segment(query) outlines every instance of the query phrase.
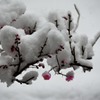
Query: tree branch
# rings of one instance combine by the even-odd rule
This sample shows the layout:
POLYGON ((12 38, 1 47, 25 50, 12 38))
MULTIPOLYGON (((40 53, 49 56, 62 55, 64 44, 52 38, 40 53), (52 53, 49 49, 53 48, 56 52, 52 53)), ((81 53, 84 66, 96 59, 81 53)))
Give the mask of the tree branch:
POLYGON ((95 39, 91 42, 92 44, 93 47, 97 41, 100 37, 100 32, 98 32, 94 38, 95 39))
POLYGON ((43 51, 47 43, 48 38, 47 37, 43 45, 44 46, 42 46, 40 51, 38 57, 41 57, 43 53, 43 51))
POLYGON ((57 53, 56 56, 56 60, 59 68, 58 69, 58 73, 61 69, 60 64, 58 58, 57 53))
POLYGON ((71 14, 68 14, 69 19, 68 17, 69 20, 68 27, 67 31, 68 29, 69 38, 69 42, 71 53, 74 59, 74 62, 78 62, 76 61, 75 52, 75 48, 76 47, 72 48, 71 40, 72 36, 70 32, 71 32, 71 28, 70 30, 71 26, 71 22, 72 22, 71 18, 71 14))
POLYGON ((77 22, 75 27, 73 31, 74 33, 76 31, 79 25, 80 15, 80 14, 79 10, 75 4, 74 5, 75 9, 78 15, 77 22))
POLYGON ((33 65, 39 62, 40 61, 42 60, 40 59, 41 60, 37 60, 33 62, 27 64, 20 70, 18 71, 20 72, 14 73, 13 77, 14 76, 15 77, 22 73, 22 72, 28 68, 29 68, 30 65, 33 65))
POLYGON ((58 26, 58 21, 56 19, 55 21, 57 29, 59 25, 58 26))
POLYGON ((20 36, 16 35, 15 44, 16 45, 15 49, 17 53, 16 57, 17 56, 19 60, 19 61, 16 72, 15 71, 14 76, 19 72, 22 61, 23 62, 21 53, 20 52, 19 46, 20 42, 19 40, 21 39, 18 37, 20 36))
POLYGON ((87 71, 91 71, 93 68, 94 67, 84 65, 79 63, 70 63, 70 66, 72 66, 76 65, 82 67, 84 72, 87 70, 87 71))
POLYGON ((14 79, 14 81, 16 81, 21 84, 27 84, 28 85, 30 83, 27 83, 35 77, 32 77, 30 78, 25 81, 17 79, 14 79))

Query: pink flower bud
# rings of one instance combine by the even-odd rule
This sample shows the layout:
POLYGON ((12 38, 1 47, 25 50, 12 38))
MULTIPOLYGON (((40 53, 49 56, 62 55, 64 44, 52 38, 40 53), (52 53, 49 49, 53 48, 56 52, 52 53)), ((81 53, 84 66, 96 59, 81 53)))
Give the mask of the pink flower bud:
POLYGON ((51 78, 51 74, 49 72, 45 71, 42 75, 42 76, 44 79, 45 80, 49 80, 51 78))
POLYGON ((73 80, 74 76, 74 72, 73 71, 69 71, 66 75, 66 81, 70 81, 73 80))
POLYGON ((43 63, 39 63, 39 65, 37 66, 44 68, 45 68, 45 65, 43 63))
POLYGON ((64 16, 63 18, 66 20, 68 20, 68 18, 64 16))
POLYGON ((16 21, 16 19, 13 19, 12 22, 16 21))
POLYGON ((64 46, 62 45, 59 46, 61 47, 59 48, 64 49, 64 46))
POLYGON ((61 63, 66 64, 67 64, 67 61, 66 60, 62 60, 61 63))
POLYGON ((13 44, 11 47, 11 52, 14 52, 15 50, 15 48, 13 44))
POLYGON ((66 76, 66 81, 68 81, 68 82, 72 80, 73 80, 74 76, 68 76, 67 78, 66 76))

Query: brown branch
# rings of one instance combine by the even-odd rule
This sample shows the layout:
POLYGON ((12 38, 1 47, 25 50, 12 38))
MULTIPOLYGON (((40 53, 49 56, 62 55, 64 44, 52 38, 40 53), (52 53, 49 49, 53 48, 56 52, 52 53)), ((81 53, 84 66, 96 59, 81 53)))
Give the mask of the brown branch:
POLYGON ((55 21, 57 29, 59 25, 58 26, 58 21, 56 19, 55 21))
MULTIPOLYGON (((70 38, 69 43, 71 51, 72 56, 73 54, 74 62, 70 64, 70 66, 77 65, 77 66, 81 66, 82 67, 84 72, 87 71, 85 70, 91 71, 91 69, 94 69, 90 66, 83 65, 77 62, 75 51, 75 46, 72 50, 71 40, 71 36, 72 38, 70 31, 70 27, 72 20, 71 21, 71 16, 72 15, 68 14, 69 19, 68 28, 69 40, 70 38)), ((76 6, 75 5, 75 7, 76 7, 76 6)))
POLYGON ((0 65, 0 68, 7 69, 9 67, 6 65, 0 65))
POLYGON ((55 69, 56 68, 58 67, 56 66, 52 67, 48 72, 49 72, 55 69))
POLYGON ((66 75, 62 73, 59 72, 56 74, 61 75, 66 77, 66 75))
POLYGON ((15 71, 14 76, 19 72, 22 61, 23 62, 21 53, 20 52, 19 46, 20 42, 20 40, 17 34, 16 36, 15 42, 16 46, 15 49, 17 53, 16 57, 17 56, 19 60, 19 61, 16 72, 15 71))
POLYGON ((74 63, 77 63, 75 51, 75 47, 73 47, 73 49, 72 54, 74 59, 74 63))
POLYGON ((70 63, 70 66, 72 66, 76 65, 82 67, 84 72, 87 70, 87 71, 91 71, 93 68, 94 67, 84 65, 79 63, 70 63))
POLYGON ((72 46, 71 41, 72 36, 70 32, 71 32, 71 28, 70 30, 71 26, 71 22, 72 22, 71 18, 71 14, 68 14, 69 24, 68 22, 68 27, 67 31, 68 29, 69 39, 70 39, 69 42, 71 52, 72 56, 73 54, 74 62, 78 62, 76 61, 75 50, 75 46, 72 50, 72 46))
POLYGON ((36 22, 32 30, 29 26, 28 29, 29 27, 29 33, 30 35, 36 31, 36 28, 37 22, 36 22))
POLYGON ((82 53, 82 57, 84 54, 85 50, 83 46, 81 47, 82 53))
POLYGON ((74 5, 75 9, 78 15, 77 22, 75 27, 73 31, 74 33, 76 31, 79 25, 80 15, 80 14, 79 10, 75 4, 74 5))
MULTIPOLYGON (((13 75, 15 77, 22 73, 24 70, 26 70, 27 68, 29 68, 30 65, 33 65, 39 62, 39 61, 41 61, 41 59, 37 60, 33 62, 32 62, 25 65, 25 67, 19 70, 19 69, 23 61, 20 61, 21 59, 19 58, 19 64, 18 64, 18 68, 17 71, 14 73, 14 75, 13 75)), ((42 56, 43 51, 45 47, 46 46, 47 40, 48 38, 47 37, 42 47, 41 47, 41 50, 40 49, 39 56, 38 57, 41 57, 42 56)), ((19 52, 20 53, 20 52, 19 52)), ((19 56, 20 57, 20 56, 19 56)))
POLYGON ((33 65, 39 62, 40 61, 42 60, 40 59, 41 60, 37 60, 33 62, 27 64, 20 70, 18 71, 20 72, 14 73, 13 77, 14 76, 15 77, 22 73, 22 72, 28 68, 29 68, 30 65, 33 65))
POLYGON ((30 28, 29 26, 27 27, 22 28, 24 29, 25 33, 30 35, 36 31, 37 23, 38 22, 35 22, 34 26, 31 30, 31 26, 30 28))
POLYGON ((43 51, 46 45, 47 45, 47 41, 48 39, 47 37, 43 45, 44 46, 42 46, 40 51, 38 57, 41 57, 43 53, 43 51))
POLYGON ((59 72, 61 69, 60 65, 57 54, 56 55, 56 59, 58 66, 59 67, 57 71, 59 72))
POLYGON ((94 46, 97 41, 100 37, 100 32, 98 32, 95 37, 93 41, 92 42, 92 46, 94 46))
POLYGON ((69 38, 71 38, 72 37, 70 32, 71 26, 71 22, 72 22, 71 18, 71 14, 68 14, 68 20, 69 20, 68 24, 68 28, 67 31, 68 29, 69 38))
POLYGON ((25 81, 17 79, 14 79, 14 81, 16 81, 21 84, 27 84, 28 85, 30 83, 27 83, 35 77, 32 77, 30 78, 25 81))
POLYGON ((32 33, 36 31, 37 23, 36 21, 32 32, 32 33))

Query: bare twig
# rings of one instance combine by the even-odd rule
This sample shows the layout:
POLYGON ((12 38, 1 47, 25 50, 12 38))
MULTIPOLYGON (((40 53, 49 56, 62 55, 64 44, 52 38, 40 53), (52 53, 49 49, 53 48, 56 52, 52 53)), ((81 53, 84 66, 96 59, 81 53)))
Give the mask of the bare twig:
POLYGON ((7 69, 9 67, 6 65, 0 65, 0 68, 7 69))
POLYGON ((40 51, 38 57, 41 57, 43 53, 43 51, 47 43, 48 38, 47 37, 43 45, 44 46, 42 46, 40 51))
POLYGON ((61 68, 58 58, 58 57, 56 53, 56 60, 59 68, 58 69, 58 73, 61 69, 61 68))
POLYGON ((32 32, 32 33, 36 31, 37 23, 36 21, 32 32))
POLYGON ((77 29, 79 25, 80 15, 80 14, 79 10, 75 4, 74 5, 75 9, 78 15, 77 22, 75 28, 74 27, 73 31, 74 33, 77 29))
POLYGON ((97 41, 100 37, 100 32, 98 32, 94 38, 94 40, 92 42, 92 46, 94 46, 97 41))
POLYGON ((58 21, 56 19, 55 21, 57 29, 59 25, 58 26, 58 21))
POLYGON ((19 46, 20 42, 19 40, 20 40, 17 34, 16 36, 15 43, 16 45, 15 50, 16 50, 19 61, 16 72, 15 71, 14 76, 18 73, 22 62, 23 62, 21 53, 20 52, 19 46))
MULTIPOLYGON (((91 69, 94 69, 90 66, 83 65, 77 62, 75 51, 75 47, 73 48, 72 49, 71 38, 72 37, 70 31, 70 27, 72 20, 71 19, 71 15, 70 14, 68 15, 69 19, 68 29, 69 39, 70 39, 69 42, 70 47, 71 51, 72 56, 73 54, 74 62, 70 64, 70 66, 77 65, 77 66, 81 66, 83 69, 85 73, 86 70, 91 71, 91 69)), ((76 6, 75 5, 75 7, 76 7, 76 6)))
POLYGON ((56 66, 55 66, 51 68, 48 72, 52 71, 54 69, 58 67, 56 66))
POLYGON ((67 31, 68 30, 69 39, 69 43, 72 56, 73 54, 74 62, 78 62, 76 61, 75 52, 75 46, 73 49, 72 46, 71 40, 72 36, 70 32, 71 32, 71 28, 70 30, 71 26, 72 19, 71 21, 71 16, 72 15, 68 14, 69 19, 68 17, 69 20, 68 27, 67 31))
POLYGON ((32 77, 30 78, 25 81, 17 79, 14 79, 14 81, 16 81, 21 84, 27 84, 28 85, 30 83, 27 83, 35 77, 32 77))
POLYGON ((62 73, 59 72, 56 74, 61 75, 66 77, 66 75, 62 73))
POLYGON ((37 60, 33 62, 26 64, 23 68, 19 70, 20 71, 15 74, 15 72, 13 76, 15 77, 22 73, 22 72, 28 68, 29 68, 29 66, 33 65, 39 62, 41 59, 39 60, 37 60))
MULTIPOLYGON (((17 68, 17 71, 14 73, 14 75, 13 75, 15 77, 22 73, 23 71, 30 67, 30 65, 33 65, 39 62, 39 61, 41 61, 41 59, 35 61, 27 64, 22 69, 19 70, 20 67, 22 62, 22 61, 20 61, 20 58, 19 59, 20 62, 19 61, 18 68, 17 68)), ((43 53, 43 50, 44 50, 45 46, 46 46, 47 40, 48 38, 47 37, 42 47, 41 47, 41 50, 40 49, 39 56, 38 57, 41 57, 43 53)), ((20 57, 20 56, 19 56, 20 57)))
POLYGON ((91 71, 93 68, 94 67, 84 65, 79 63, 71 63, 70 66, 74 66, 75 65, 79 66, 83 68, 84 72, 87 70, 87 71, 91 71))
POLYGON ((29 27, 29 33, 30 35, 36 31, 37 22, 35 22, 35 24, 32 30, 29 26, 28 29, 29 27))

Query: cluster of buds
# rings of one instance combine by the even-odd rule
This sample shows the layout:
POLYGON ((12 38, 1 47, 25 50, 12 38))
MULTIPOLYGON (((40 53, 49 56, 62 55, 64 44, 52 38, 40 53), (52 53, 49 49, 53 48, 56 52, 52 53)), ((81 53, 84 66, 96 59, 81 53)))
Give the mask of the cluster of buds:
POLYGON ((17 37, 15 39, 15 43, 14 44, 16 45, 12 45, 11 48, 11 52, 17 51, 18 46, 17 48, 18 44, 20 44, 20 39, 18 34, 14 36, 17 37))
POLYGON ((5 65, 0 65, 0 68, 7 69, 9 67, 5 65))
MULTIPOLYGON (((68 81, 68 82, 73 80, 74 78, 74 72, 73 71, 69 71, 66 75, 61 73, 57 73, 59 74, 66 77, 66 81, 68 81)), ((42 75, 42 76, 44 80, 49 80, 51 77, 51 75, 49 71, 45 71, 42 75)))
POLYGON ((45 65, 43 63, 39 63, 39 65, 37 66, 44 68, 45 68, 45 65))
POLYGON ((56 52, 57 55, 58 53, 58 52, 63 50, 64 48, 63 44, 62 46, 61 44, 58 49, 54 52, 56 52))

